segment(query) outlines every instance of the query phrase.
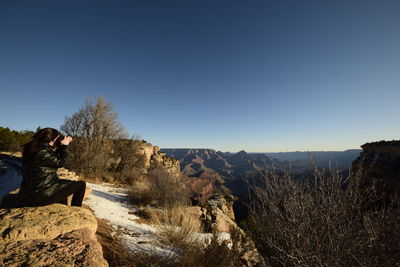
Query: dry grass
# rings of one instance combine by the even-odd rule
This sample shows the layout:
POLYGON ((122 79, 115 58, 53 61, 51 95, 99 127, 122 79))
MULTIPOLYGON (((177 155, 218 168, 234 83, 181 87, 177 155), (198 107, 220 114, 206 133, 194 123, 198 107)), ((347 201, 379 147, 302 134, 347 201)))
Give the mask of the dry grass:
POLYGON ((141 253, 135 253, 126 248, 123 243, 118 234, 111 235, 112 227, 104 220, 98 219, 98 230, 96 234, 98 240, 103 248, 104 257, 108 262, 110 267, 135 266, 158 266, 181 267, 193 266, 200 267, 225 267, 242 266, 241 258, 234 248, 237 239, 233 238, 233 248, 229 248, 228 243, 219 241, 215 234, 207 246, 196 234, 201 232, 202 228, 198 221, 185 215, 185 207, 176 207, 166 211, 146 211, 149 219, 145 221, 159 226, 160 243, 171 248, 171 253, 166 257, 160 257, 155 253, 152 255, 141 253))
POLYGON ((400 266, 400 220, 399 203, 393 200, 389 203, 385 200, 385 196, 373 182, 366 183, 361 171, 344 180, 338 171, 332 171, 327 175, 321 171, 315 170, 314 179, 300 182, 295 180, 290 174, 279 176, 273 173, 264 172, 261 178, 251 189, 254 194, 251 207, 251 214, 247 224, 247 229, 267 262, 273 266, 400 266))
POLYGON ((182 250, 178 261, 170 266, 185 267, 189 266, 210 267, 210 266, 217 267, 232 267, 245 266, 241 258, 241 254, 236 251, 235 246, 236 242, 233 241, 234 245, 231 249, 226 241, 220 242, 215 234, 213 236, 210 243, 206 246, 202 245, 194 246, 188 246, 186 250, 182 250))
POLYGON ((159 211, 155 211, 151 212, 150 217, 150 223, 158 226, 159 232, 160 241, 165 245, 170 246, 179 250, 185 250, 187 246, 191 246, 192 245, 197 246, 197 244, 202 242, 198 237, 197 233, 203 233, 202 224, 200 218, 190 211, 190 208, 186 206, 175 206, 159 211))
POLYGON ((155 204, 162 207, 172 207, 182 205, 187 205, 189 202, 189 192, 183 182, 183 177, 170 172, 167 168, 160 168, 151 170, 144 178, 133 183, 130 189, 130 196, 134 202, 140 205, 155 204))
POLYGON ((154 204, 155 200, 152 194, 152 192, 150 184, 146 181, 141 180, 141 181, 134 182, 129 188, 129 195, 131 198, 136 204, 144 206, 150 204, 154 204))
POLYGON ((171 248, 171 253, 168 257, 163 259, 163 266, 197 266, 201 267, 216 266, 241 266, 242 262, 238 253, 230 248, 227 242, 221 242, 215 233, 207 245, 204 240, 200 235, 203 231, 202 224, 198 214, 190 207, 178 205, 179 206, 169 207, 163 210, 155 210, 147 211, 148 218, 149 223, 156 225, 159 230, 158 235, 162 244, 171 248))

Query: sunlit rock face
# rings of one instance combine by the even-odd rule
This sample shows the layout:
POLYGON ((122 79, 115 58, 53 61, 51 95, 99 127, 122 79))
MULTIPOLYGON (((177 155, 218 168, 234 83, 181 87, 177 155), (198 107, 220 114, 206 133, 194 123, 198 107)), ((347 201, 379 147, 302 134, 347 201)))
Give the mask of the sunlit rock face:
POLYGON ((97 227, 97 222, 94 216, 90 210, 78 207, 70 207, 59 204, 48 205, 50 206, 38 207, 28 207, 12 209, 0 209, 0 266, 94 266, 108 266, 107 262, 104 260, 101 246, 97 241, 95 234, 97 227))
POLYGON ((400 191, 400 141, 379 141, 381 142, 367 143, 361 146, 363 150, 358 158, 353 163, 353 174, 361 170, 366 179, 376 179, 380 181, 385 191, 390 194, 398 194, 400 191))
POLYGON ((162 149, 167 155, 179 160, 181 169, 183 173, 189 176, 194 177, 199 177, 206 174, 210 175, 214 175, 216 174, 224 176, 228 176, 231 174, 232 170, 231 171, 232 166, 223 158, 223 153, 210 149, 162 149))
POLYGON ((275 160, 263 153, 254 154, 243 151, 236 153, 225 153, 209 149, 163 149, 160 150, 168 155, 178 160, 179 160, 181 170, 185 175, 206 180, 210 180, 214 181, 214 187, 219 193, 228 194, 232 194, 239 197, 247 196, 248 192, 247 183, 243 182, 243 178, 248 176, 258 169, 267 169, 273 166, 278 169, 282 169, 282 164, 277 160, 275 160))
POLYGON ((231 195, 224 195, 226 196, 219 195, 215 195, 207 200, 207 204, 211 207, 211 210, 218 208, 226 215, 232 220, 236 220, 235 219, 233 208, 234 197, 231 195))
POLYGON ((139 159, 137 161, 135 166, 147 172, 153 169, 159 168, 161 167, 167 170, 171 173, 176 174, 180 173, 180 169, 179 162, 175 159, 167 156, 165 153, 161 152, 159 147, 146 142, 142 142, 136 145, 135 157, 139 159))
MULTIPOLYGON (((231 196, 227 196, 215 195, 207 200, 203 207, 195 206, 186 208, 185 215, 187 218, 191 218, 199 224, 203 226, 206 231, 217 233, 230 233, 232 238, 232 232, 239 236, 241 240, 236 246, 236 252, 242 255, 243 266, 267 266, 259 253, 254 243, 236 223, 234 219, 232 206, 233 200, 231 196)), ((232 242, 231 238, 230 242, 232 242)))

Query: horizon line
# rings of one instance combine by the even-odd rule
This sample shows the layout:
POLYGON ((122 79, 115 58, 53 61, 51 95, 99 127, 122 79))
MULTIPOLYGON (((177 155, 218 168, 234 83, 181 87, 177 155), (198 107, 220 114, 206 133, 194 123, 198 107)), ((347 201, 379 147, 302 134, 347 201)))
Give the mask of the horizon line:
POLYGON ((351 150, 362 150, 362 148, 353 148, 341 150, 300 150, 288 151, 268 152, 255 152, 247 151, 243 149, 238 151, 223 151, 212 148, 202 148, 194 147, 180 148, 160 147, 160 150, 166 149, 175 150, 186 150, 190 149, 205 150, 213 150, 217 152, 228 153, 238 153, 242 151, 246 152, 247 153, 256 154, 256 153, 260 154, 271 153, 294 153, 298 152, 302 153, 313 152, 343 152, 351 150))

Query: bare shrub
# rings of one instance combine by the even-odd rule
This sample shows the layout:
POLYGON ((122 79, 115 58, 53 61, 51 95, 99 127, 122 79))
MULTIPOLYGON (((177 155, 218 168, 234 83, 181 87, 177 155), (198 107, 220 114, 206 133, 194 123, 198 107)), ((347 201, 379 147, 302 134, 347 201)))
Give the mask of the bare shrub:
POLYGON ((111 171, 115 177, 117 181, 128 184, 133 184, 138 181, 142 180, 143 177, 147 170, 138 166, 144 166, 144 157, 143 153, 140 153, 140 147, 143 142, 144 141, 133 138, 139 138, 134 136, 130 139, 122 139, 114 140, 113 144, 113 157, 116 159, 111 167, 111 171))
POLYGON ((117 232, 111 235, 112 227, 104 220, 98 219, 99 228, 96 235, 103 248, 104 257, 108 262, 110 267, 135 266, 160 266, 183 267, 191 266, 202 267, 207 267, 212 266, 219 267, 240 266, 242 265, 237 255, 228 246, 227 242, 220 242, 215 234, 212 238, 211 241, 207 246, 196 237, 191 239, 186 237, 186 235, 195 235, 202 229, 190 219, 185 218, 185 209, 182 207, 177 207, 164 212, 148 212, 151 217, 150 221, 155 224, 162 224, 166 223, 170 226, 179 226, 178 229, 182 229, 182 233, 176 230, 170 231, 171 228, 164 228, 160 229, 160 234, 165 237, 170 236, 162 241, 165 245, 171 246, 172 252, 168 257, 157 255, 156 252, 148 254, 131 250, 125 246, 121 238, 121 232, 117 232), (173 240, 172 243, 167 240, 173 240), (177 235, 173 238, 174 233, 177 235), (188 222, 189 226, 185 226, 188 222), (167 235, 162 234, 168 232, 167 235))
POLYGON ((150 215, 150 221, 151 223, 159 226, 160 231, 159 235, 164 243, 174 246, 178 243, 173 240, 182 240, 186 243, 195 242, 199 242, 198 237, 193 233, 199 233, 203 232, 202 225, 199 217, 196 218, 196 214, 192 214, 187 206, 175 205, 177 206, 171 206, 165 209, 158 212, 153 211, 150 215))
POLYGON ((169 168, 160 167, 149 171, 142 180, 136 182, 131 186, 130 195, 136 203, 145 205, 148 204, 156 204, 163 207, 172 207, 182 205, 187 205, 189 202, 189 192, 184 184, 182 175, 171 172, 169 168))
POLYGON ((211 266, 220 267, 230 267, 245 266, 242 260, 240 255, 235 248, 237 241, 234 240, 232 241, 233 245, 226 241, 221 242, 216 234, 214 234, 211 239, 210 243, 206 246, 199 244, 197 245, 187 246, 180 254, 177 262, 170 265, 173 266, 177 266, 181 267, 192 266, 207 267, 211 266))
MULTIPOLYGON (((158 226, 158 234, 161 243, 173 249, 165 262, 165 266, 241 266, 242 264, 239 254, 229 246, 228 242, 219 240, 217 234, 213 234, 208 244, 200 235, 203 231, 201 221, 184 206, 174 206, 164 210, 150 212, 150 222, 158 226)), ((237 243, 235 238, 233 244, 237 243)))
POLYGON ((170 172, 168 168, 163 168, 161 167, 150 171, 148 177, 150 182, 150 186, 153 196, 159 205, 166 207, 180 205, 187 205, 189 202, 189 194, 187 189, 183 182, 183 177, 181 174, 177 174, 170 172))
POLYGON ((147 181, 137 181, 135 182, 130 186, 128 194, 135 204, 144 206, 150 204, 155 204, 155 200, 153 194, 151 190, 150 185, 147 181))
POLYGON ((250 209, 250 216, 246 224, 247 229, 266 261, 273 266, 398 266, 400 262, 400 220, 399 204, 393 201, 389 204, 383 202, 383 195, 372 182, 366 184, 361 171, 345 179, 340 175, 339 171, 331 171, 327 176, 323 171, 315 170, 314 179, 300 181, 295 179, 288 173, 279 176, 275 173, 263 172, 261 178, 250 188, 254 195, 250 209))
POLYGON ((113 140, 126 138, 127 134, 124 128, 117 120, 118 116, 113 110, 113 104, 107 103, 103 97, 99 97, 94 104, 92 101, 86 101, 85 105, 77 112, 70 117, 66 117, 64 125, 61 128, 65 133, 74 137, 74 141, 70 144, 69 148, 71 152, 69 163, 69 168, 89 178, 104 178, 108 181, 114 180, 113 175, 109 172, 115 159, 113 157, 114 147, 113 140))

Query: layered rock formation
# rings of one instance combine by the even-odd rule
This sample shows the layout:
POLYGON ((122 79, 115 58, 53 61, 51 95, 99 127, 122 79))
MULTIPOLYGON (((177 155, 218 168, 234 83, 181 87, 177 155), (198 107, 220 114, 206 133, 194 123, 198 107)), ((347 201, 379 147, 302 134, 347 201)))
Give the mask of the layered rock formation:
POLYGON ((219 193, 224 194, 232 194, 239 197, 239 198, 246 197, 248 193, 248 185, 243 179, 259 168, 265 168, 267 169, 274 165, 278 169, 281 167, 279 161, 276 162, 271 158, 263 154, 250 154, 243 151, 236 153, 225 153, 209 149, 162 149, 166 154, 179 160, 182 172, 186 175, 193 178, 197 178, 210 181, 213 185, 213 189, 219 193))
POLYGON ((109 266, 103 257, 101 245, 97 241, 95 234, 97 227, 97 222, 91 211, 85 208, 73 207, 69 207, 59 204, 55 204, 48 206, 11 209, 4 209, 0 210, 0 266, 83 266, 98 267, 109 266))
POLYGON ((181 170, 187 175, 193 177, 200 177, 203 173, 214 174, 218 174, 220 177, 230 179, 235 178, 244 174, 249 171, 253 171, 255 167, 270 168, 274 163, 279 164, 279 162, 275 162, 272 158, 261 153, 259 154, 252 154, 241 151, 237 153, 225 153, 209 149, 162 149, 161 151, 165 152, 168 155, 180 161, 181 170))
POLYGON ((237 153, 222 152, 209 149, 160 149, 164 152, 180 161, 181 169, 185 174, 194 177, 199 177, 203 174, 217 174, 224 179, 235 179, 259 168, 264 169, 268 169, 272 168, 277 171, 286 171, 290 165, 290 171, 296 174, 301 174, 309 169, 313 169, 315 164, 319 167, 328 167, 332 164, 343 169, 348 169, 354 159, 356 159, 361 150, 334 151, 318 152, 320 151, 299 152, 263 153, 248 153, 242 150, 237 153))
POLYGON ((212 211, 218 208, 219 209, 227 216, 232 220, 235 220, 235 217, 233 209, 233 204, 236 198, 231 195, 223 195, 225 196, 220 195, 216 195, 212 197, 210 197, 207 201, 207 205, 208 209, 212 211))
POLYGON ((211 149, 162 149, 167 155, 179 160, 181 169, 186 175, 193 177, 199 177, 202 173, 213 174, 218 174, 222 176, 229 176, 232 172, 232 167, 223 156, 223 152, 217 152, 211 149))
POLYGON ((210 197, 213 193, 214 189, 214 185, 212 180, 195 178, 190 178, 185 180, 185 184, 187 188, 189 188, 194 203, 203 202, 210 197))
POLYGON ((161 152, 160 148, 149 143, 145 142, 141 142, 141 143, 137 145, 136 155, 142 158, 141 165, 140 167, 150 170, 156 168, 163 167, 169 169, 173 173, 179 173, 180 171, 179 162, 173 158, 167 156, 166 153, 161 152))
POLYGON ((384 189, 390 195, 400 193, 400 141, 381 141, 379 142, 367 143, 361 146, 363 150, 359 157, 353 162, 353 173, 361 171, 363 175, 367 179, 375 179, 381 182, 384 189))
POLYGON ((163 171, 177 177, 180 173, 179 163, 176 159, 169 157, 164 153, 160 151, 159 147, 153 145, 144 141, 133 140, 129 142, 127 150, 124 152, 122 157, 118 158, 114 164, 118 165, 117 169, 120 174, 129 184, 140 183, 146 183, 146 176, 153 171, 162 169, 163 171))
POLYGON ((375 177, 380 177, 388 179, 400 179, 400 141, 381 141, 379 142, 367 143, 361 146, 363 150, 360 155, 357 159, 353 164, 357 165, 361 165, 364 167, 364 171, 375 177))

